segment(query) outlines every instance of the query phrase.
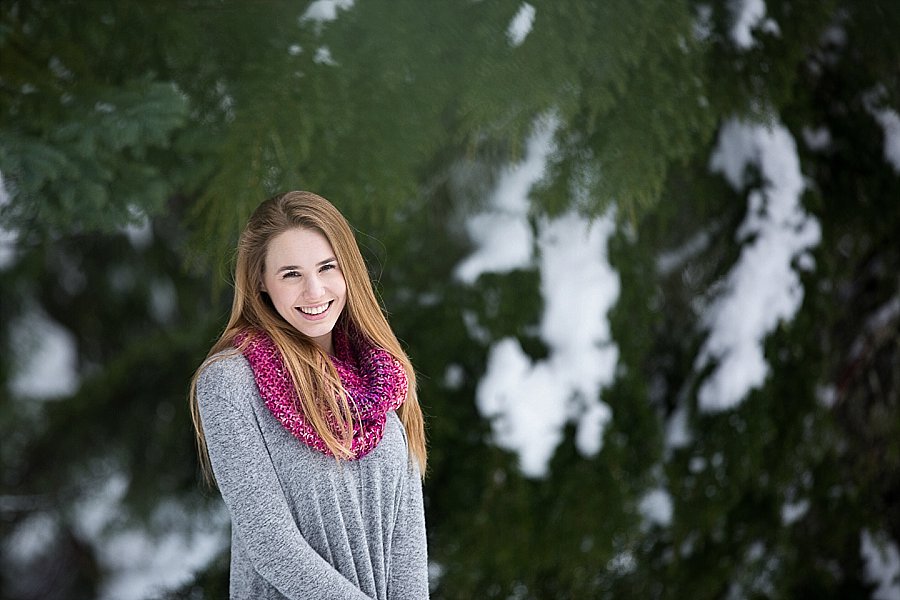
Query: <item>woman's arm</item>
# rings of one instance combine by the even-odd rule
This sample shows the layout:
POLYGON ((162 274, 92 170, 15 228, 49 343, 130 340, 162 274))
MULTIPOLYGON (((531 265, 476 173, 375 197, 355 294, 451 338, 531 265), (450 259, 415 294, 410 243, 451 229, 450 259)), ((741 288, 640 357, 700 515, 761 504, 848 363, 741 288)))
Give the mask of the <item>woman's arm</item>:
POLYGON ((300 532, 293 518, 250 405, 242 394, 256 394, 251 372, 248 383, 241 372, 235 370, 233 359, 225 359, 208 364, 198 382, 198 400, 209 456, 221 494, 231 515, 232 525, 243 542, 254 569, 283 595, 293 599, 315 598, 341 600, 350 599, 371 600, 310 547, 300 532))
POLYGON ((390 555, 390 572, 388 578, 388 600, 420 600, 429 598, 427 551, 426 533, 420 472, 414 459, 409 458, 409 464, 400 491, 397 513, 392 535, 390 555))

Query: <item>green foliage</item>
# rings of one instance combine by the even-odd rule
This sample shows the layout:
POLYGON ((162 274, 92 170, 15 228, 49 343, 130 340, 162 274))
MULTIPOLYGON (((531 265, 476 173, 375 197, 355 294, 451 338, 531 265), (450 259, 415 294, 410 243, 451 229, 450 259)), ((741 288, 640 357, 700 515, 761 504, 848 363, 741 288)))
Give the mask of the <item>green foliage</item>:
POLYGON ((51 233, 111 230, 140 220, 144 215, 159 213, 174 190, 153 155, 168 148, 173 132, 187 123, 188 100, 173 83, 157 79, 147 67, 136 73, 122 72, 112 64, 124 36, 109 38, 111 14, 92 20, 86 14, 75 14, 74 5, 65 5, 60 13, 50 16, 52 8, 38 2, 28 7, 17 2, 2 9, 7 29, 1 45, 3 84, 0 88, 0 170, 12 200, 0 214, 1 223, 36 236, 51 233))
MULTIPOLYGON (((242 222, 261 199, 285 188, 314 189, 334 201, 353 225, 390 319, 416 366, 431 448, 425 493, 435 598, 634 598, 867 597, 859 535, 869 529, 900 540, 900 434, 897 297, 900 176, 884 159, 884 133, 871 110, 900 107, 900 10, 896 2, 769 0, 765 12, 778 26, 754 28, 755 46, 741 50, 732 39, 735 3, 650 0, 565 3, 533 0, 535 23, 521 45, 512 46, 505 31, 522 2, 360 1, 327 24, 300 20, 304 7, 288 2, 200 1, 190 2, 49 3, 37 1, 0 3, 0 170, 9 198, 0 208, 0 228, 15 231, 11 259, 0 267, 0 384, 9 390, 26 351, 13 334, 35 308, 73 334, 77 344, 79 388, 67 398, 41 402, 4 393, 0 406, 3 433, 4 545, 35 516, 50 516, 57 540, 26 566, 62 564, 48 597, 93 596, 105 584, 98 551, 79 525, 79 506, 95 496, 112 472, 126 476, 126 489, 111 528, 142 524, 150 535, 161 534, 157 509, 174 500, 199 516, 219 500, 199 484, 186 396, 189 379, 223 325, 231 299, 207 265, 227 262, 242 222), (492 342, 512 335, 535 360, 548 352, 537 328, 543 309, 537 268, 483 275, 472 287, 455 280, 454 269, 470 250, 463 223, 485 202, 503 167, 520 160, 535 123, 552 115, 558 126, 548 171, 531 194, 531 221, 575 209, 594 218, 613 207, 619 223, 608 253, 622 283, 619 300, 608 316, 619 357, 616 379, 600 396, 613 412, 597 456, 582 455, 570 424, 544 478, 528 479, 519 472, 515 455, 497 447, 474 401, 492 342), (746 197, 708 169, 718 125, 735 115, 784 123, 796 141, 807 188, 803 203, 823 229, 813 269, 803 272, 804 306, 764 341, 769 378, 734 410, 708 415, 697 408, 697 354, 706 336, 701 314, 742 252, 735 233, 747 211, 746 197), (641 500, 655 488, 672 494, 672 522, 650 522, 642 515, 641 500), (684 417, 692 436, 680 445, 666 439, 676 417, 684 417), (149 218, 145 241, 129 241, 122 228, 149 218), (821 146, 806 141, 824 129, 831 141, 821 146)), ((221 550, 201 574, 167 597, 221 597, 227 586, 227 551, 221 550)), ((4 561, 4 590, 27 598, 4 561)))

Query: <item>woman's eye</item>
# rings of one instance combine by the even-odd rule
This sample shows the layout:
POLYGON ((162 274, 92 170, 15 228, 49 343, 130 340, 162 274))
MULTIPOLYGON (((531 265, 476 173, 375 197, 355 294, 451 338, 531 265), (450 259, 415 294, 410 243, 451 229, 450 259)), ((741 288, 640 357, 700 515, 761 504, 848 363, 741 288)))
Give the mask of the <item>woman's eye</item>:
POLYGON ((288 271, 283 274, 283 278, 291 278, 298 277, 300 276, 299 272, 295 271, 288 271))
POLYGON ((323 265, 320 270, 320 272, 323 272, 335 269, 336 265, 333 263, 328 263, 330 264, 323 265))

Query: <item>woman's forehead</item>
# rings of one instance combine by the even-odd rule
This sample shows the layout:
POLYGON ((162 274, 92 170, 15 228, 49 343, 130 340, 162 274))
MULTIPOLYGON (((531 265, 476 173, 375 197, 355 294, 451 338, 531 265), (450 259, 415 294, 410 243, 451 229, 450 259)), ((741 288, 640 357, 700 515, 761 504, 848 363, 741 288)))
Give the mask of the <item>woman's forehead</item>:
POLYGON ((292 228, 281 233, 271 239, 268 245, 266 254, 268 262, 278 262, 284 260, 290 260, 300 266, 314 266, 326 259, 335 258, 334 250, 325 235, 319 230, 307 228, 292 228))

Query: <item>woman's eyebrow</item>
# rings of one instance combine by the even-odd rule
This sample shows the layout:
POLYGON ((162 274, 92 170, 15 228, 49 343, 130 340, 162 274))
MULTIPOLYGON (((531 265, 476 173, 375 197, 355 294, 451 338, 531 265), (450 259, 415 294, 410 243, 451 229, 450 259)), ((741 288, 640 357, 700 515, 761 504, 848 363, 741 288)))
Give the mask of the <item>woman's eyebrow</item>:
MULTIPOLYGON (((290 270, 303 270, 299 266, 293 265, 287 265, 279 268, 276 272, 281 273, 279 272, 290 270)), ((317 267, 333 262, 337 262, 335 257, 331 257, 316 264, 317 267)))

